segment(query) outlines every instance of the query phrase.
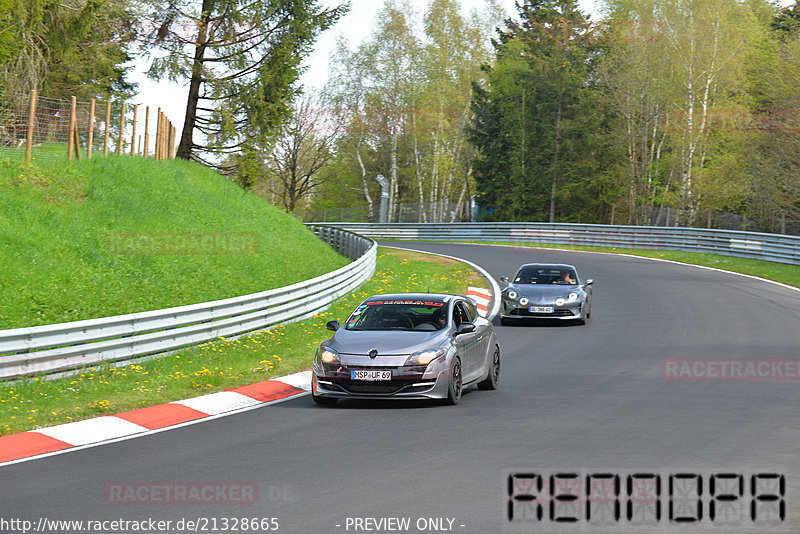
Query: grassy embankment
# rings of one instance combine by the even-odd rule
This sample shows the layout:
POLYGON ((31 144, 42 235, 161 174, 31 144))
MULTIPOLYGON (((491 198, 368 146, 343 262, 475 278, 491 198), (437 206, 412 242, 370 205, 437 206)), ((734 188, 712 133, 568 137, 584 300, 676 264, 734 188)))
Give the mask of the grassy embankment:
POLYGON ((71 163, 57 162, 29 166, 9 160, 0 161, 0 295, 0 329, 64 322, 175 306, 225 298, 283 286, 328 272, 348 262, 312 235, 298 221, 204 167, 185 161, 158 162, 131 157, 111 157, 71 163))
MULTIPOLYGON (((40 164, 34 167, 5 160, 0 167, 0 291, 0 328, 38 325, 154 309, 239 295, 285 285, 327 272, 347 263, 291 217, 239 189, 204 167, 185 162, 162 162, 115 157, 88 162, 40 164), (176 241, 175 236, 211 236, 214 254, 199 254, 197 242, 176 241)), ((0 434, 9 434, 209 393, 260 381, 308 368, 314 347, 329 335, 323 324, 333 317, 341 320, 368 294, 393 291, 428 291, 465 292, 468 285, 486 285, 467 265, 420 254, 381 250, 375 277, 320 316, 234 341, 221 339, 159 359, 119 368, 89 370, 81 375, 54 380, 37 379, 0 383, 0 434)))

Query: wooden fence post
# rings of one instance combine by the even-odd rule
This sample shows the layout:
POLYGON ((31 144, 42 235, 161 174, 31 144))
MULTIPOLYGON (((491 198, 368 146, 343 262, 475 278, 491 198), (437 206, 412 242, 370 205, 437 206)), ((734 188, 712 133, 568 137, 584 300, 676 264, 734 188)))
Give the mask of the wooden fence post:
POLYGON ((71 101, 70 116, 69 123, 68 146, 67 155, 68 161, 72 161, 73 157, 73 153, 75 137, 76 121, 76 97, 72 95, 71 101))
POLYGON ((94 130, 94 124, 95 110, 96 100, 92 97, 90 104, 89 120, 88 137, 87 159, 91 159, 92 155, 92 150, 94 130))
POLYGON ((111 102, 107 100, 105 123, 104 146, 104 157, 108 157, 109 136, 110 130, 111 108, 111 102))
POLYGON ((161 108, 159 107, 157 112, 156 129, 156 136, 154 146, 154 155, 156 160, 160 160, 160 154, 162 130, 162 117, 161 108))
POLYGON ((169 130, 168 144, 168 148, 167 159, 173 159, 174 149, 174 128, 169 121, 168 132, 169 130))
POLYGON ((161 139, 159 144, 160 150, 160 158, 161 160, 165 159, 166 155, 167 140, 168 136, 166 116, 162 111, 161 116, 161 139))
POLYGON ((144 137, 143 152, 142 157, 147 158, 148 157, 149 143, 149 106, 146 106, 145 111, 145 128, 144 137))
POLYGON ((131 156, 136 156, 135 148, 136 150, 136 128, 138 109, 139 104, 135 104, 134 107, 132 128, 131 145, 131 153, 130 151, 131 156))
POLYGON ((118 138, 118 142, 117 153, 118 155, 122 155, 125 121, 125 117, 126 103, 122 101, 121 105, 120 122, 120 130, 118 138))
POLYGON ((27 136, 26 153, 25 160, 26 164, 29 164, 31 160, 31 156, 33 139, 33 133, 35 125, 35 114, 37 98, 37 90, 34 89, 31 93, 31 98, 29 110, 29 116, 27 136))

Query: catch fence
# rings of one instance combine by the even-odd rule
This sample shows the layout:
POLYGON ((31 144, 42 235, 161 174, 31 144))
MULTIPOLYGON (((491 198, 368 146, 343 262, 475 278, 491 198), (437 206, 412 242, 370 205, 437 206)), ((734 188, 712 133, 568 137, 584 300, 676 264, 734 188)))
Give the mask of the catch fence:
POLYGON ((103 101, 95 99, 80 102, 75 96, 68 100, 51 98, 38 95, 37 90, 28 95, 4 93, 0 95, 0 158, 26 161, 79 160, 83 158, 106 157, 109 153, 165 159, 174 158, 177 135, 176 129, 161 108, 121 101, 103 101))

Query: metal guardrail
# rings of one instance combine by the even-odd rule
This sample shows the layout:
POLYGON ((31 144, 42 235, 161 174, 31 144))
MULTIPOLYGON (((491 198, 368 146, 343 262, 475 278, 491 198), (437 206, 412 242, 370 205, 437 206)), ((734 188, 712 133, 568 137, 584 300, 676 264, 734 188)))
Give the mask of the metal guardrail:
POLYGON ((166 309, 89 320, 0 331, 0 378, 45 374, 165 352, 215 339, 263 329, 281 323, 303 319, 322 311, 334 300, 356 288, 374 274, 377 251, 376 242, 345 230, 316 225, 308 225, 312 231, 354 262, 333 272, 288 286, 248 295, 215 301, 166 309))
POLYGON ((378 240, 461 241, 495 241, 524 244, 529 243, 674 250, 703 253, 710 253, 800 265, 800 237, 787 235, 725 230, 669 227, 622 226, 558 223, 524 223, 461 223, 439 224, 396 223, 384 224, 360 223, 326 223, 327 225, 345 229, 378 240))

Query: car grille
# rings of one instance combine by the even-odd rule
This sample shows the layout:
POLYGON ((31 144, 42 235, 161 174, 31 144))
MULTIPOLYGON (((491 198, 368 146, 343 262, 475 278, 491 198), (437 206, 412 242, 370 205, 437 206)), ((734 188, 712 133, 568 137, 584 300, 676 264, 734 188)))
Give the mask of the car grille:
POLYGON ((510 312, 510 315, 514 315, 522 317, 574 317, 575 313, 571 310, 567 308, 556 308, 553 313, 534 313, 530 312, 527 308, 516 308, 510 312))
POLYGON ((364 393, 387 394, 395 393, 407 386, 409 383, 397 382, 376 382, 374 383, 362 381, 344 380, 336 380, 335 384, 352 393, 364 393))

